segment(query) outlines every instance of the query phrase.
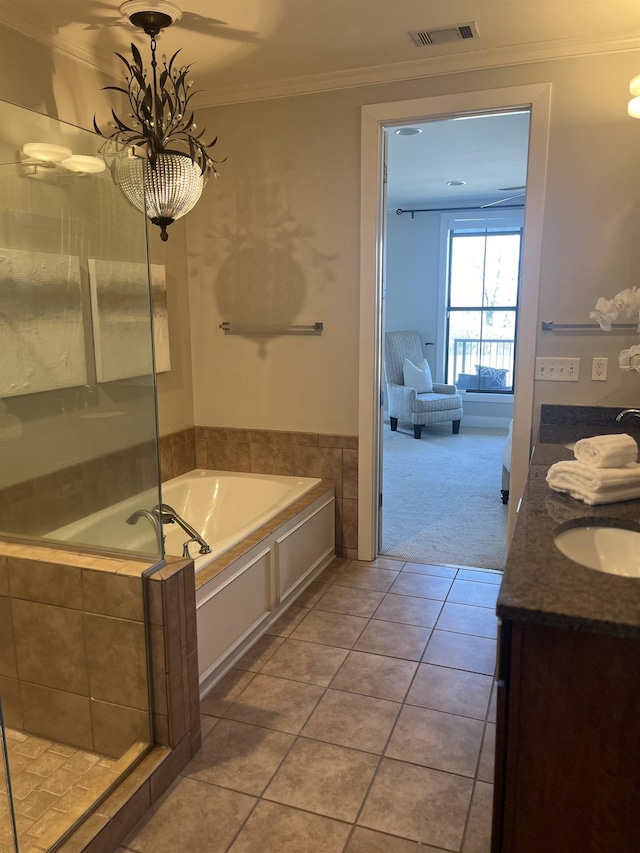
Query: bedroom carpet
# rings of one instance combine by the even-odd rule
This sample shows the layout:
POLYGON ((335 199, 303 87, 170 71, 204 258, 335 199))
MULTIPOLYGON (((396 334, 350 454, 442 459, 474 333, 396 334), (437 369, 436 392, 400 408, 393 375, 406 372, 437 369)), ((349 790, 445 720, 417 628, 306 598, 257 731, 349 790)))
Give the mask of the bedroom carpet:
POLYGON ((507 430, 465 427, 463 422, 458 436, 437 427, 424 427, 421 440, 415 440, 409 426, 403 431, 391 432, 388 425, 384 424, 383 471, 382 554, 420 563, 438 563, 503 570, 506 558, 507 508, 501 501, 502 452, 507 430))

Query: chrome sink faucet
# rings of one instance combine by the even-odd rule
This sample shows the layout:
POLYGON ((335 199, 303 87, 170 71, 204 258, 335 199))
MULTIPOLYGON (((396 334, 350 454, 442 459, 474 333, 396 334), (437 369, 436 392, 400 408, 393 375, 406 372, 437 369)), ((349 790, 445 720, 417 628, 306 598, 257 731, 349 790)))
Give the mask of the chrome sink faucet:
POLYGON ((165 524, 177 523, 190 538, 183 546, 183 556, 189 556, 188 550, 188 546, 193 540, 200 545, 199 554, 207 554, 211 552, 211 548, 195 529, 178 514, 176 510, 166 503, 162 503, 154 508, 153 512, 157 514, 165 524))
POLYGON ((622 410, 616 417, 616 421, 621 422, 629 416, 640 418, 640 409, 634 408, 631 408, 622 410))

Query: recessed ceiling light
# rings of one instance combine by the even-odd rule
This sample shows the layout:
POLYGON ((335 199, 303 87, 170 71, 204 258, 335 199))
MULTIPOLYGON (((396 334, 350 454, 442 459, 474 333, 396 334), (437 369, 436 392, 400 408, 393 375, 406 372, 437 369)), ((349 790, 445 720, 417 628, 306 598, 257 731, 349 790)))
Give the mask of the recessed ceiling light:
POLYGON ((415 127, 403 127, 395 130, 394 133, 400 136, 410 136, 419 134, 423 131, 419 128, 415 127))
POLYGON ((462 186, 466 185, 466 181, 456 180, 446 181, 446 185, 451 187, 455 187, 462 186))

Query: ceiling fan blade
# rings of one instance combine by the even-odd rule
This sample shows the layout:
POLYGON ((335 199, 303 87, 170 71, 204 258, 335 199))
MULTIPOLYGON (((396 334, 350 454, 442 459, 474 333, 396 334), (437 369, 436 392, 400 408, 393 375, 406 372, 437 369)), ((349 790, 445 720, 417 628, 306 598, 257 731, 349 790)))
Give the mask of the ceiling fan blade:
POLYGON ((481 205, 480 209, 488 208, 523 196, 527 193, 524 192, 520 192, 516 194, 511 196, 505 197, 495 201, 481 205))
POLYGON ((513 191, 526 190, 526 185, 522 185, 518 186, 513 186, 498 188, 499 193, 500 192, 506 192, 513 191))

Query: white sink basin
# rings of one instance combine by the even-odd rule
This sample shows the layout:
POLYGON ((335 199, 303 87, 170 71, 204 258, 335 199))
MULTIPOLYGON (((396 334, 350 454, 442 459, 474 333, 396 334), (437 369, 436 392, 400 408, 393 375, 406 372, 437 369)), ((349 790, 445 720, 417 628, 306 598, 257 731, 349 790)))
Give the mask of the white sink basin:
POLYGON ((640 532, 618 528, 599 526, 574 527, 559 533, 554 540, 556 546, 563 554, 576 563, 595 570, 621 576, 640 578, 640 532))

